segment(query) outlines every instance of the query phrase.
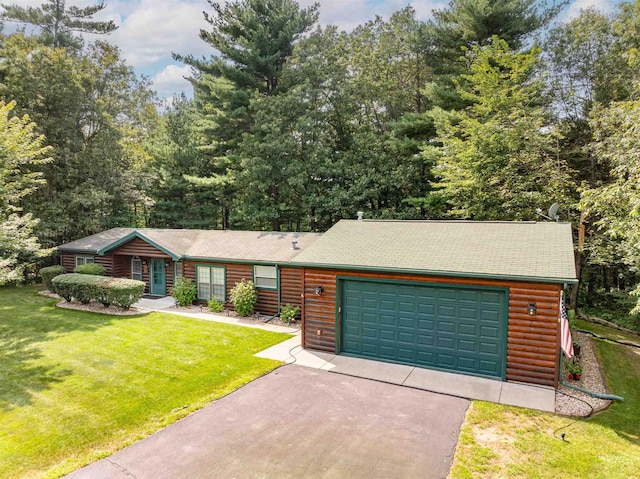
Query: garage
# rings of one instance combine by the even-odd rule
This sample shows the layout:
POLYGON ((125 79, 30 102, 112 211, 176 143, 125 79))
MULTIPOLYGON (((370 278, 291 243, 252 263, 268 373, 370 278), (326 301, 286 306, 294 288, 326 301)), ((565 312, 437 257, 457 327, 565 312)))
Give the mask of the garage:
POLYGON ((341 283, 341 341, 343 354, 484 376, 503 378, 505 370, 505 348, 507 329, 506 295, 504 289, 486 289, 442 285, 420 284, 343 279, 341 283))
POLYGON ((303 269, 302 346, 309 349, 474 376, 554 387, 558 385, 560 344, 559 323, 561 292, 576 283, 572 229, 569 223, 539 222, 341 220, 309 248, 299 254, 291 264, 303 269))

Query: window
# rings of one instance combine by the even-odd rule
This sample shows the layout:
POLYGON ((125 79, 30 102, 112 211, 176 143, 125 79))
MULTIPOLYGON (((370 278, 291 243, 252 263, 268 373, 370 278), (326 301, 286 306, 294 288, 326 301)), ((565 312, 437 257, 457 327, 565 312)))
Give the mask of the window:
POLYGON ((259 288, 268 289, 277 289, 277 266, 262 266, 254 265, 254 281, 255 285, 259 288))
POLYGON ((198 299, 204 300, 208 300, 212 298, 225 302, 226 301, 225 288, 225 269, 221 267, 197 266, 197 283, 198 299))
POLYGON ((174 265, 174 282, 176 282, 183 277, 183 263, 181 262, 175 262, 174 265))
POLYGON ((93 256, 76 256, 75 259, 75 267, 95 262, 93 256))
POLYGON ((132 257, 131 268, 131 276, 133 280, 143 281, 142 280, 142 261, 139 257, 134 257, 133 259, 132 257))

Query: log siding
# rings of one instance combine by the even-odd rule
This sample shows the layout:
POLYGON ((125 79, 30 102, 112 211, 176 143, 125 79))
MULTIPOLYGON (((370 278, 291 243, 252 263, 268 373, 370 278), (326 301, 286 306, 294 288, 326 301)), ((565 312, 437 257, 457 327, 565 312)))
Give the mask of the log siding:
POLYGON ((132 240, 110 252, 111 255, 134 256, 160 258, 169 258, 171 257, 154 246, 139 238, 133 238, 132 240))
POLYGON ((509 289, 506 372, 507 381, 517 381, 557 387, 559 352, 559 317, 560 284, 554 284, 457 278, 385 273, 375 274, 361 274, 351 271, 329 270, 306 268, 304 272, 303 282, 304 286, 303 325, 302 347, 335 353, 340 347, 336 340, 337 291, 337 276, 368 278, 448 284, 463 284, 471 286, 488 286, 505 287, 509 289), (527 307, 531 303, 536 303, 537 312, 535 317, 529 316, 527 307), (323 291, 322 295, 315 295, 316 286, 322 286, 323 291))
POLYGON ((101 256, 89 253, 77 252, 65 252, 61 254, 61 264, 65 269, 67 273, 73 273, 75 266, 75 260, 76 256, 89 257, 93 257, 94 263, 99 264, 105 267, 107 276, 112 276, 114 271, 112 258, 109 256, 101 256))

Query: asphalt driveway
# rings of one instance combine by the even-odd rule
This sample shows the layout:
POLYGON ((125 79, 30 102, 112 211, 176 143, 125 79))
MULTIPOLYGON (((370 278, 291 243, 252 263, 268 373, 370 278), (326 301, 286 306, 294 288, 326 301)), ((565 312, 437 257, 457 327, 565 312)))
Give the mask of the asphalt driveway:
POLYGON ((405 387, 290 365, 282 367, 143 440, 68 476, 74 478, 271 478, 445 478, 448 474, 459 432, 469 401, 405 387))

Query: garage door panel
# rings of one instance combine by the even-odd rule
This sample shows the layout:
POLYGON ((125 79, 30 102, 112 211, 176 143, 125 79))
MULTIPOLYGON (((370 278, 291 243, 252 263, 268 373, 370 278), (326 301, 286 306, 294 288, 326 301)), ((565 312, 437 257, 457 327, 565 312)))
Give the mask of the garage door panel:
POLYGON ((496 339, 500 338, 501 334, 501 329, 495 326, 489 326, 481 325, 480 330, 480 336, 484 338, 492 338, 496 339))
POLYGON ((495 322, 499 322, 500 320, 500 315, 498 311, 492 311, 487 309, 483 309, 481 310, 480 319, 483 321, 495 322))
POLYGON ((379 315, 379 322, 380 326, 385 326, 387 325, 395 327, 397 319, 396 316, 388 315, 379 315))
POLYGON ((378 302, 376 298, 363 298, 362 301, 362 308, 364 309, 368 309, 377 310, 378 308, 378 302))
POLYGON ((416 325, 416 317, 411 317, 403 316, 398 318, 398 327, 402 328, 406 328, 415 329, 416 325))
POLYGON ((418 334, 416 343, 419 345, 429 346, 433 346, 434 342, 434 336, 430 335, 420 334, 418 334))
POLYGON ((454 356, 449 354, 442 353, 438 353, 436 356, 436 365, 439 367, 449 369, 456 369, 456 361, 454 356))
POLYGON ((463 357, 458 357, 458 369, 463 370, 467 372, 473 372, 477 370, 478 369, 477 362, 475 358, 463 357))
POLYGON ((491 303, 497 305, 502 304, 503 300, 503 293, 495 291, 489 291, 485 290, 480 292, 480 300, 484 303, 491 303))
POLYGON ((478 329, 476 324, 474 324, 460 323, 458 327, 458 333, 461 335, 465 335, 470 336, 474 338, 477 337, 477 331, 478 329))
POLYGON ((454 287, 343 280, 342 299, 342 351, 350 354, 448 370, 459 371, 502 378, 505 366, 504 344, 506 339, 505 293, 501 291, 454 287))
POLYGON ((500 345, 496 343, 493 343, 481 342, 479 346, 479 353, 482 353, 494 356, 498 354, 500 349, 500 345))
POLYGON ((470 352, 475 352, 477 348, 477 343, 474 341, 463 340, 459 340, 457 343, 457 347, 458 351, 465 352, 465 351, 470 352))
POLYGON ((437 329, 438 333, 454 333, 456 329, 455 327, 455 323, 451 320, 439 320, 437 329))
POLYGON ((450 317, 451 318, 455 317, 456 313, 456 309, 455 306, 447 305, 440 305, 437 309, 437 313, 440 318, 450 317))
POLYGON ((406 344, 411 344, 411 345, 415 344, 416 340, 416 336, 412 333, 406 332, 399 332, 398 335, 398 341, 401 345, 406 344))
POLYGON ((497 376, 501 369, 501 365, 494 361, 487 361, 479 360, 479 371, 484 374, 489 375, 493 375, 497 376))
POLYGON ((434 331, 435 325, 435 321, 432 319, 423 319, 419 318, 417 321, 417 328, 421 331, 434 331))
POLYGON ((440 336, 436 338, 437 340, 437 344, 438 348, 448 350, 453 350, 455 346, 455 342, 454 338, 450 337, 446 337, 440 336))
POLYGON ((368 338, 377 339, 379 336, 379 329, 375 327, 371 327, 369 326, 363 325, 362 330, 362 335, 364 339, 368 338))
POLYGON ((458 308, 458 314, 457 316, 462 319, 476 319, 478 315, 477 308, 468 306, 462 306, 458 308))

